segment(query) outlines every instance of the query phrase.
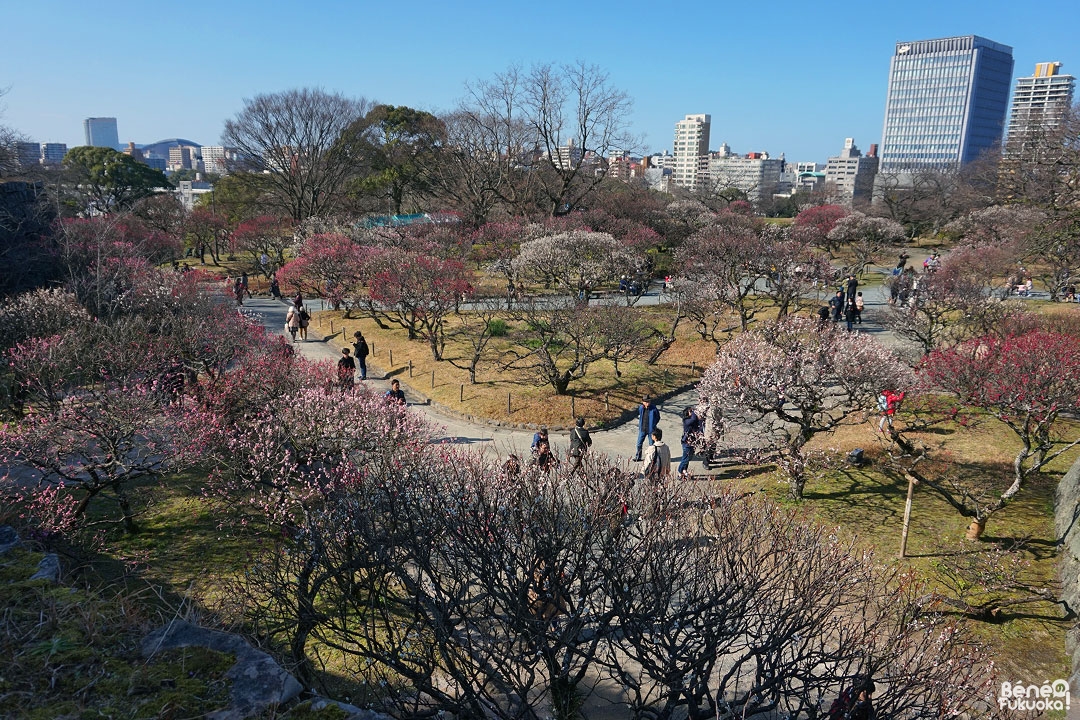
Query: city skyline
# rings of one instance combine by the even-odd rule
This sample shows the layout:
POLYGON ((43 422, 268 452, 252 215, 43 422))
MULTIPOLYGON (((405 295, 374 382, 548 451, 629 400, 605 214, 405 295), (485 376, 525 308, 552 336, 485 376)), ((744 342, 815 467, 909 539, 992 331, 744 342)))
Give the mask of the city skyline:
POLYGON ((1075 3, 1051 0, 1033 11, 1004 2, 908 3, 901 12, 890 6, 873 7, 851 2, 824 2, 811 6, 781 2, 765 21, 749 8, 722 8, 702 3, 698 12, 674 16, 663 7, 642 3, 552 4, 544 16, 490 2, 471 3, 463 8, 422 1, 403 19, 393 7, 362 7, 336 1, 267 10, 247 0, 225 5, 189 5, 200 31, 186 34, 169 31, 184 26, 171 9, 116 1, 93 9, 65 0, 47 0, 32 7, 24 4, 7 11, 13 27, 36 27, 47 16, 46 34, 14 33, 0 52, 0 86, 10 91, 0 101, 0 121, 39 142, 82 143, 82 120, 98 116, 117 117, 121 146, 183 136, 206 145, 219 145, 223 122, 240 110, 245 97, 299 87, 314 87, 435 112, 450 111, 465 94, 465 82, 488 79, 514 65, 582 60, 609 72, 611 84, 632 97, 631 125, 644 140, 637 154, 671 151, 673 124, 688 114, 711 114, 711 150, 726 142, 736 154, 765 151, 792 161, 825 161, 851 136, 861 148, 881 141, 890 58, 896 42, 974 34, 1013 47, 1016 73, 1028 74, 1036 62, 1061 62, 1065 74, 1080 69, 1080 50, 1070 31, 1080 12, 1075 3), (692 18, 701 42, 686 46, 677 24, 692 18), (563 16, 574 29, 552 33, 550 20, 563 16))

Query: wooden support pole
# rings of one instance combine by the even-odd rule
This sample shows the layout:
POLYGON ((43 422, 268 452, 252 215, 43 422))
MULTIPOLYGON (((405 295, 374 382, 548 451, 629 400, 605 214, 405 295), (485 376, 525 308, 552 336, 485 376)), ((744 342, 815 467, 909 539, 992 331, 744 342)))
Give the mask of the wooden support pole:
POLYGON ((605 393, 604 399, 605 405, 605 410, 606 412, 610 411, 609 397, 609 393, 605 393))
POLYGON ((435 372, 433 369, 431 372, 431 388, 435 388, 435 372))
POLYGON ((571 416, 576 420, 577 415, 576 410, 575 396, 571 396, 571 416))
POLYGON ((392 349, 390 349, 389 352, 389 364, 392 368, 394 363, 393 360, 393 356, 392 349))
POLYGON ((413 364, 411 359, 409 359, 408 362, 408 369, 409 377, 412 378, 413 376, 413 364))
POLYGON ((330 322, 331 335, 335 335, 334 322, 332 319, 330 322))
POLYGON ((696 375, 696 361, 692 361, 691 372, 692 372, 692 376, 696 375))
POLYGON ((508 415, 512 414, 511 405, 511 394, 512 393, 508 392, 507 399, 507 411, 508 415))
POLYGON ((464 384, 460 384, 459 399, 459 403, 463 403, 464 384))
POLYGON ((918 481, 913 475, 907 474, 908 484, 908 488, 903 520, 899 558, 906 558, 906 548, 908 536, 914 488, 918 481))

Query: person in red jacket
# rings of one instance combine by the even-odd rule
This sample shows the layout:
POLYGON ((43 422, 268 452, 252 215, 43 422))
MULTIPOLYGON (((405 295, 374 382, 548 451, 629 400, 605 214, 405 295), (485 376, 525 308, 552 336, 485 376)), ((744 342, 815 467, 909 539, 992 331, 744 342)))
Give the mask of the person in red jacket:
POLYGON ((893 424, 892 419, 905 396, 903 391, 897 393, 890 390, 884 390, 878 398, 878 402, 879 410, 883 413, 879 423, 879 430, 884 434, 886 423, 891 430, 893 424))

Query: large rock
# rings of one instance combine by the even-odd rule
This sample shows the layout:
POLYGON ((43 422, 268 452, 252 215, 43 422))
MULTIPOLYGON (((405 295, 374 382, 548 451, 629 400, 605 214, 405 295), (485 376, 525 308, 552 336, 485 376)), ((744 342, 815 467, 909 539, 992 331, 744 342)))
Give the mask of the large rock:
POLYGON ((15 529, 8 525, 0 526, 0 554, 4 554, 13 548, 20 545, 20 539, 15 529))
POLYGON ((49 553, 39 562, 36 572, 28 579, 33 580, 44 579, 54 583, 58 583, 60 579, 60 563, 58 555, 54 553, 49 553))
POLYGON ((199 627, 184 621, 177 620, 151 633, 142 643, 143 656, 150 657, 159 650, 195 646, 235 655, 236 662, 225 675, 232 681, 231 707, 206 715, 213 720, 240 720, 264 713, 268 708, 288 702, 297 696, 303 688, 296 678, 282 668, 266 653, 256 649, 246 640, 236 635, 199 627))

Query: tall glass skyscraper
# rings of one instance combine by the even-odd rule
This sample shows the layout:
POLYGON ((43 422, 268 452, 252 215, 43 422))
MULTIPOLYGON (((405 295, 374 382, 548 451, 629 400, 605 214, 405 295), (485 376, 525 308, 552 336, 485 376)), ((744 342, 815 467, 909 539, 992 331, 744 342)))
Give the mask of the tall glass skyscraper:
POLYGON ((84 125, 85 145, 99 147, 108 147, 115 150, 119 148, 117 122, 115 117, 93 117, 84 119, 84 125))
POLYGON ((974 35, 931 40, 897 43, 891 62, 879 171, 883 173, 911 173, 929 169, 948 170, 969 162, 1001 141, 1008 104, 1013 67, 1012 48, 974 35))

